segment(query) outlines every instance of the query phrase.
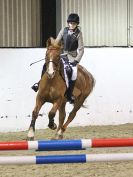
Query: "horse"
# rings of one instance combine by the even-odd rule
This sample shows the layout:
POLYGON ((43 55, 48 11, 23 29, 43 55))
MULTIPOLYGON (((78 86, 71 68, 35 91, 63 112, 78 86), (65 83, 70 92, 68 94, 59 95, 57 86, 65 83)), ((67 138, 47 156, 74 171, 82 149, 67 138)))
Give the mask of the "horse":
POLYGON ((95 80, 92 74, 89 72, 82 66, 78 64, 78 70, 77 77, 74 88, 73 93, 75 100, 73 104, 73 108, 71 112, 70 112, 66 121, 65 122, 66 114, 65 108, 67 101, 67 99, 65 95, 67 88, 63 75, 63 62, 62 64, 60 55, 62 50, 62 45, 57 41, 53 38, 51 37, 47 40, 46 45, 46 55, 45 57, 46 71, 42 77, 40 81, 39 88, 36 98, 36 102, 35 107, 32 113, 32 117, 27 136, 28 141, 29 140, 34 140, 35 130, 35 123, 42 105, 47 102, 52 103, 53 106, 48 114, 49 122, 48 127, 53 130, 57 129, 55 134, 54 139, 63 139, 63 134, 72 120, 74 119, 78 110, 82 107, 85 100, 90 94, 91 93, 93 89, 95 84, 95 80), (54 122, 54 118, 58 109, 59 113, 59 124, 57 128, 57 126, 54 122))

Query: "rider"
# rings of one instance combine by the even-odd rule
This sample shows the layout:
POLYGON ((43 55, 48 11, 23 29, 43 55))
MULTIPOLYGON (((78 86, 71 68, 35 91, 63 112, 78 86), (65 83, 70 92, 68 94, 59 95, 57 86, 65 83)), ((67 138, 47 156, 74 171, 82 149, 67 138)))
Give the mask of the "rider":
MULTIPOLYGON (((63 51, 63 56, 65 56, 67 57, 70 64, 74 72, 72 72, 72 76, 70 81, 69 82, 67 92, 67 98, 70 103, 73 103, 75 98, 74 97, 72 94, 75 84, 75 83, 77 76, 77 65, 80 61, 82 57, 84 52, 84 48, 83 41, 82 33, 79 28, 78 26, 79 24, 79 18, 78 14, 74 13, 70 13, 67 19, 68 26, 62 29, 61 30, 58 35, 56 39, 58 41, 63 41, 63 46, 64 44, 63 51)), ((38 89, 38 83, 37 83, 32 86, 32 89, 35 91, 39 90, 38 89)), ((42 75, 43 75, 46 69, 45 64, 42 71, 42 75)))

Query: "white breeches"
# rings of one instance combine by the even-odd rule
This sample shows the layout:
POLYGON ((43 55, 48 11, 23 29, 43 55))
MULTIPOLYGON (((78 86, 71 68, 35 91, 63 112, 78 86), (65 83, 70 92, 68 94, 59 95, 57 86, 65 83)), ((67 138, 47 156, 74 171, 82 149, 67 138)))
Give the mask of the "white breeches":
MULTIPOLYGON (((77 76, 77 66, 72 66, 71 64, 72 70, 72 75, 71 80, 74 80, 72 81, 76 80, 77 76)), ((65 64, 66 63, 62 60, 64 64, 64 71, 65 79, 67 87, 68 89, 69 85, 69 80, 67 76, 65 64)))

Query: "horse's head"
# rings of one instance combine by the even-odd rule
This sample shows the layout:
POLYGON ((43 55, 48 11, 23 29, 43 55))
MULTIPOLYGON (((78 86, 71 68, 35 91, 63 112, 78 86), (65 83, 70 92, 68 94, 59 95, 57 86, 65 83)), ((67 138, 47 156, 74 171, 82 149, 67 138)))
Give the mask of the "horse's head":
POLYGON ((46 46, 47 44, 46 59, 45 57, 46 67, 46 72, 49 78, 53 78, 55 75, 56 71, 58 71, 60 66, 60 58, 61 48, 61 44, 53 38, 51 36, 47 41, 46 46))

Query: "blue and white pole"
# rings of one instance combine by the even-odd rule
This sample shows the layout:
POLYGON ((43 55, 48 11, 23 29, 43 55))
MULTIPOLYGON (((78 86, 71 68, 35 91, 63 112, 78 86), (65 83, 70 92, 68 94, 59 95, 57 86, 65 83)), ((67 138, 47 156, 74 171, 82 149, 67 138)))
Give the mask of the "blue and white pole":
POLYGON ((132 161, 133 159, 133 153, 121 153, 115 154, 111 153, 113 154, 88 154, 64 155, 58 155, 40 156, 12 156, 0 157, 0 165, 6 165, 23 164, 49 164, 72 163, 79 163, 96 162, 102 162, 119 161, 132 161))

